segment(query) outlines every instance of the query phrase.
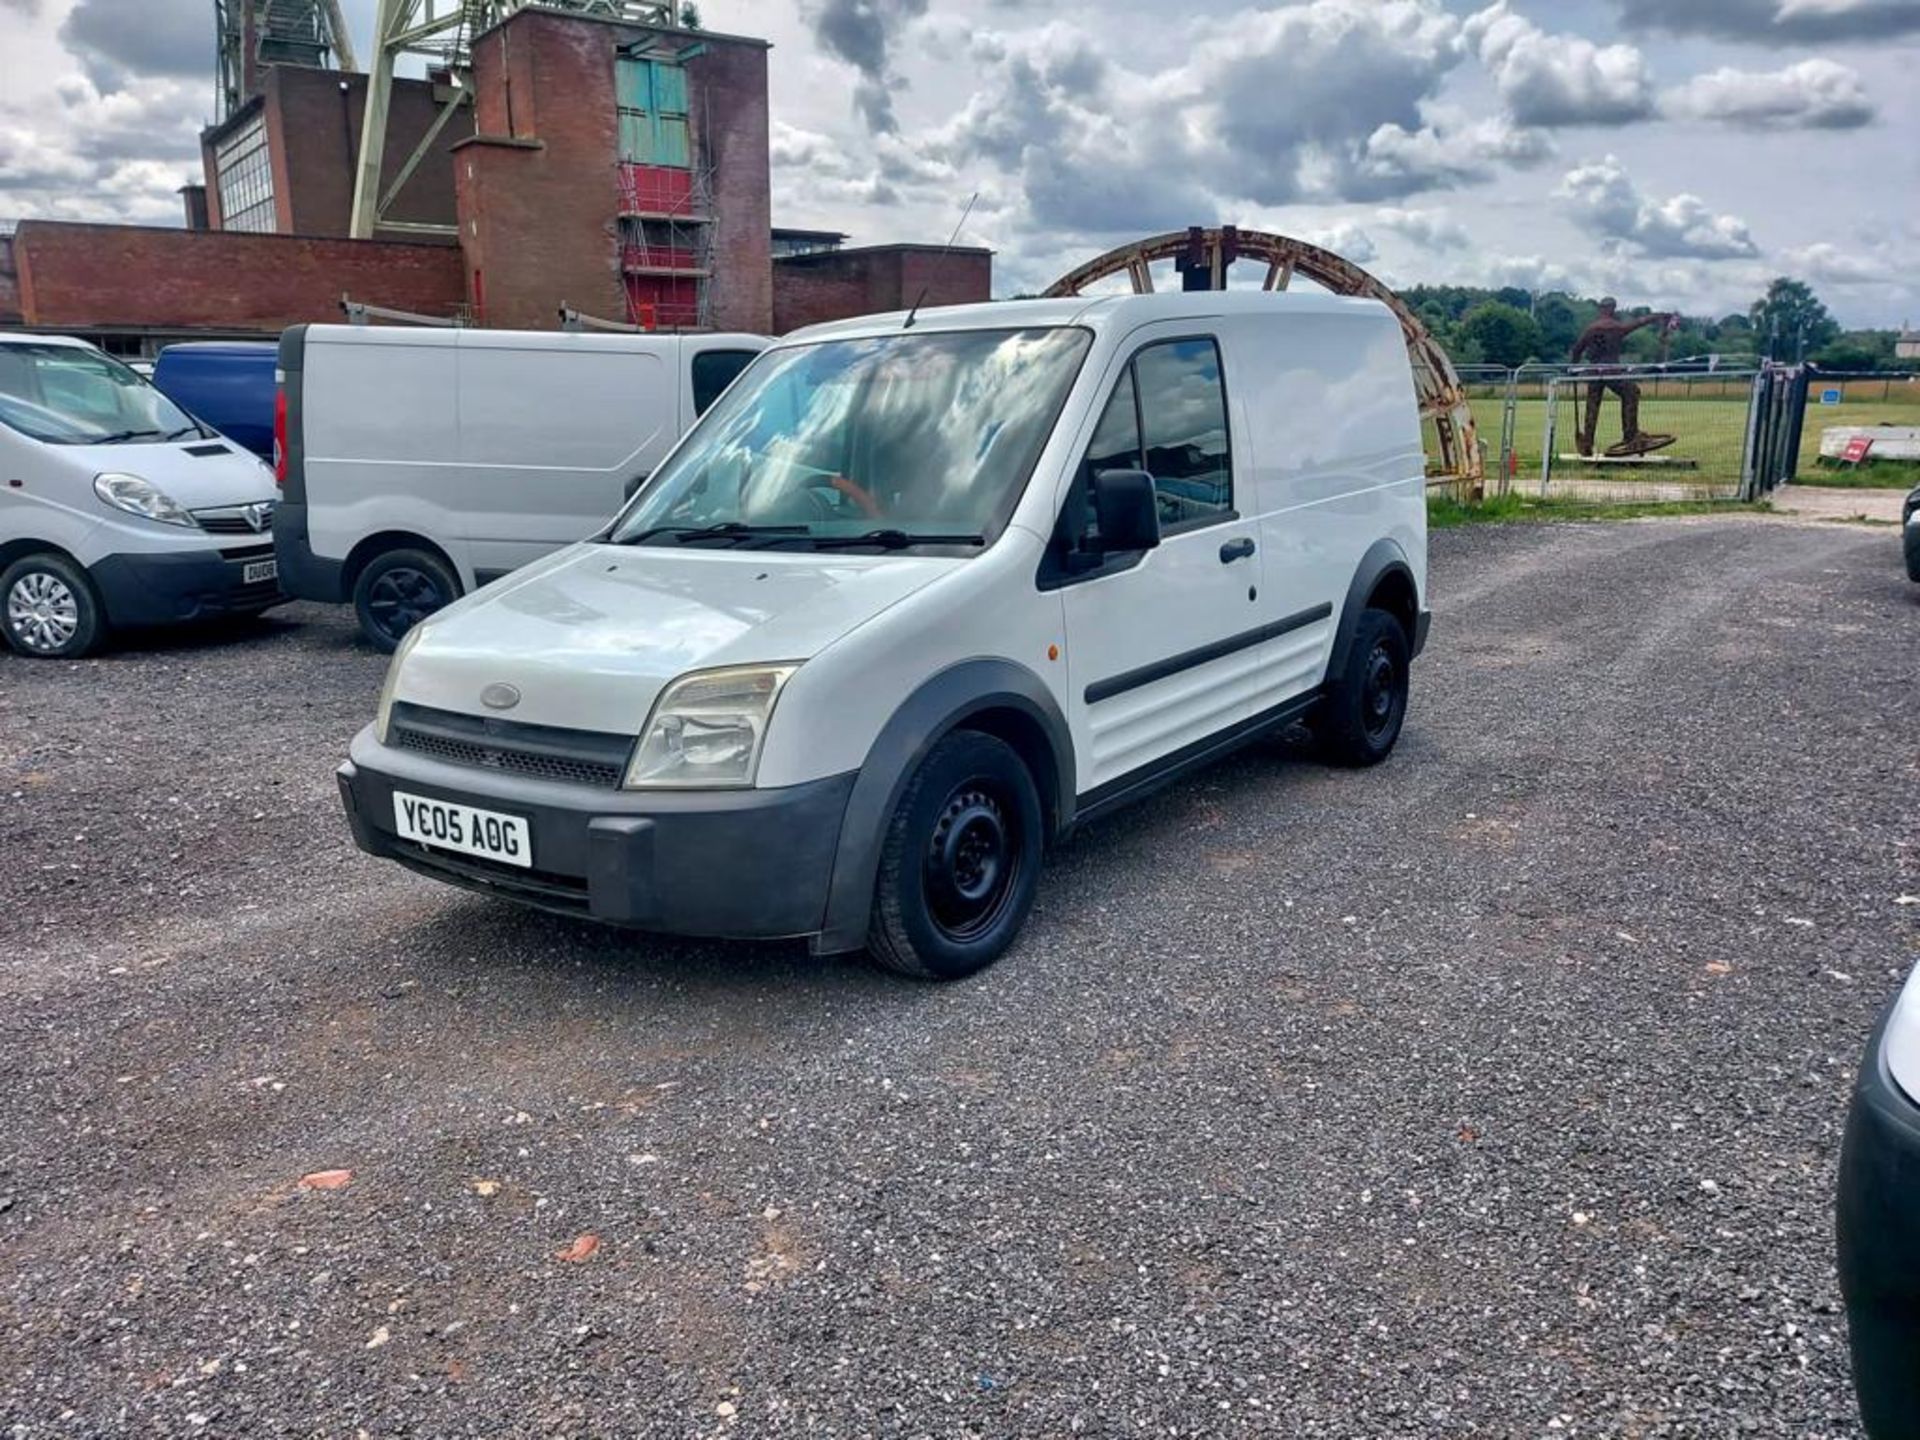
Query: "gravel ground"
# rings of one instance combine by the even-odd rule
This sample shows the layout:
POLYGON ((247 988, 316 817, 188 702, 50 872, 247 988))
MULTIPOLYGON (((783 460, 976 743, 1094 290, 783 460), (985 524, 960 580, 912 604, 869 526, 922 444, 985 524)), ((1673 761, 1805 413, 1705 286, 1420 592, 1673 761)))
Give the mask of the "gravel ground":
POLYGON ((352 641, 344 614, 296 606, 243 631, 152 643, 84 664, 0 664, 0 1434, 45 1435, 1600 1436, 1856 1435, 1831 1255, 1831 1186, 1851 1066, 1915 944, 1920 776, 1914 745, 1920 604, 1886 532, 1751 518, 1466 529, 1435 536, 1436 628, 1401 749, 1373 773, 1332 773, 1278 746, 1246 754, 1082 837, 1054 861, 1026 938, 998 968, 959 986, 920 987, 794 949, 635 939, 465 896, 351 850, 329 772, 372 707, 383 664, 352 641), (304 1174, 351 1169, 343 1189, 300 1188, 304 1174))

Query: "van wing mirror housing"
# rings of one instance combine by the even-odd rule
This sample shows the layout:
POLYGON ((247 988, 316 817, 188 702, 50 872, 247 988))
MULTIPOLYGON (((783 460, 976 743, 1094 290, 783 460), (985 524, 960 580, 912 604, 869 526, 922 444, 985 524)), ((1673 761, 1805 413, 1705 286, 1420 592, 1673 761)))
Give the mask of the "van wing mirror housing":
POLYGON ((1161 541, 1158 507, 1153 477, 1143 470, 1120 469, 1097 472, 1092 479, 1093 503, 1102 550, 1109 553, 1147 550, 1157 547, 1161 541))

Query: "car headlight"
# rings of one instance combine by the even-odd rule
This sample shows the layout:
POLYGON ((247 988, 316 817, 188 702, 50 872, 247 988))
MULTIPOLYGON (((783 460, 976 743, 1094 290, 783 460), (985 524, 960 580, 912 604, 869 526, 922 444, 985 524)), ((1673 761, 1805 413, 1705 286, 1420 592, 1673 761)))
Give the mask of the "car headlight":
POLYGON ((754 782, 765 733, 781 688, 798 667, 795 663, 733 667, 690 673, 669 684, 657 701, 627 770, 626 788, 677 788, 750 787, 754 782))
POLYGON ((190 513, 152 483, 136 475, 116 472, 107 472, 95 476, 94 487, 97 496, 106 503, 124 511, 162 523, 197 528, 197 522, 190 513))
POLYGON ((379 699, 375 725, 376 740, 383 745, 387 743, 390 717, 401 668, 411 650, 423 634, 425 621, 410 628, 398 643, 388 668, 379 699))
POLYGON ((1920 1106, 1920 966, 1916 966, 1908 978, 1886 1024, 1882 1042, 1882 1050, 1891 1076, 1910 1101, 1920 1106))

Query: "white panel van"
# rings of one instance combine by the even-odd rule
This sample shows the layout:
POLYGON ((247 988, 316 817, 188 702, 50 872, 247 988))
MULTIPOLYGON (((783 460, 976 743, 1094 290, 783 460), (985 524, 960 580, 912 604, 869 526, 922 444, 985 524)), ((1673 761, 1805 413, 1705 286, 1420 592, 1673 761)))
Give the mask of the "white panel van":
POLYGON ((330 603, 353 602, 366 637, 389 651, 413 623, 459 597, 604 525, 698 415, 769 341, 761 337, 723 334, 641 335, 313 325, 292 328, 282 337, 278 468, 285 493, 274 535, 289 594, 330 603))
POLYGON ((1029 912, 1043 851, 1082 824, 1251 738, 1305 720, 1332 761, 1369 766, 1394 749, 1428 622, 1424 454, 1409 358, 1397 319, 1379 302, 1311 295, 1225 292, 1005 303, 863 319, 794 333, 758 357, 610 525, 411 630, 391 665, 375 722, 354 739, 338 780, 360 847, 447 882, 557 911, 645 929, 712 936, 807 937, 820 952, 859 949, 910 975, 947 978, 978 970, 1006 949, 1029 912))
POLYGON ((137 373, 85 342, 65 337, 0 334, 0 631, 13 651, 35 658, 73 658, 97 649, 112 631, 256 613, 283 601, 269 531, 275 494, 272 472, 259 459, 197 421, 137 373))

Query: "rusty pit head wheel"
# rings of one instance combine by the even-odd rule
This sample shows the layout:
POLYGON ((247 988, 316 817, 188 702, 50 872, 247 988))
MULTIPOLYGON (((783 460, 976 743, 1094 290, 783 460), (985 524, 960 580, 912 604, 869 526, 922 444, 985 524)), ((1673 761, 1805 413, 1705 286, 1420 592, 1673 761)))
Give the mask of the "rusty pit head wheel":
POLYGON ((1154 291, 1152 264, 1172 260, 1186 289, 1225 289, 1228 269, 1238 263, 1265 263, 1263 290, 1286 290, 1296 276, 1305 277, 1334 294, 1376 299, 1387 305, 1399 320, 1410 356, 1422 419, 1432 424, 1438 451, 1429 482, 1450 483, 1462 498, 1477 495, 1483 482, 1482 464, 1471 409, 1450 359, 1417 317, 1391 289, 1364 270, 1332 252, 1300 240, 1276 234, 1227 226, 1170 232, 1117 247, 1071 271, 1047 289, 1046 296, 1073 296, 1104 280, 1124 275, 1136 294, 1154 291))

